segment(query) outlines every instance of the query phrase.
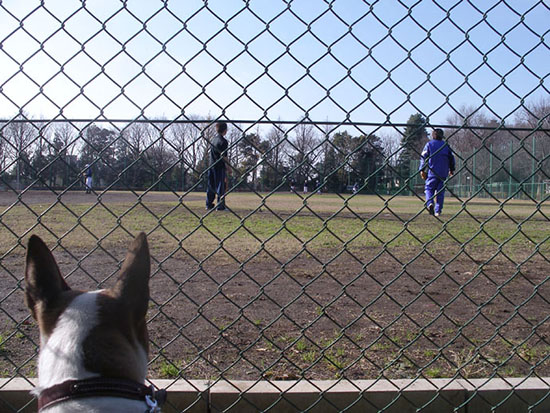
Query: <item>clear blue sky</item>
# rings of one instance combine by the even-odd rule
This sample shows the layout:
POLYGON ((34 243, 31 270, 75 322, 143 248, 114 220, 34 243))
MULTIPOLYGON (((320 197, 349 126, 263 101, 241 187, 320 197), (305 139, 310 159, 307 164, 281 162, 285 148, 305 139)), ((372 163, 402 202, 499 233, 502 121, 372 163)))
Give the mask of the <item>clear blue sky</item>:
POLYGON ((102 109, 105 117, 130 119, 139 116, 142 108, 147 116, 177 117, 180 113, 218 116, 223 110, 228 118, 239 119, 297 120, 307 112, 312 120, 372 122, 405 122, 411 114, 421 111, 433 123, 443 123, 452 111, 462 105, 484 106, 500 117, 513 119, 512 114, 524 98, 527 102, 548 96, 550 36, 550 8, 541 1, 525 0, 420 1, 302 0, 252 0, 248 2, 237 0, 183 1, 129 0, 125 9, 122 2, 113 0, 69 0, 45 0, 42 8, 39 0, 3 0, 0 9, 0 117, 12 116, 21 107, 35 117, 56 118, 96 118, 102 109))

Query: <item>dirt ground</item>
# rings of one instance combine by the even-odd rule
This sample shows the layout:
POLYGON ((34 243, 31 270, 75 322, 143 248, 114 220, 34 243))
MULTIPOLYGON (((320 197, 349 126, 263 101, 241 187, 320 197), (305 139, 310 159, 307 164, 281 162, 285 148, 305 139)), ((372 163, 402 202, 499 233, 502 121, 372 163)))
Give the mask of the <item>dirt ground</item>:
MULTIPOLYGON (((166 260, 154 259, 151 283, 151 301, 148 314, 151 345, 150 377, 201 379, 222 377, 230 379, 293 379, 297 378, 328 379, 343 377, 350 379, 459 376, 466 377, 550 375, 550 319, 549 263, 545 255, 531 252, 527 247, 513 259, 502 253, 479 261, 483 251, 470 252, 459 248, 452 251, 411 251, 405 248, 373 248, 356 251, 331 250, 302 252, 281 261, 262 251, 242 264, 219 252, 199 263, 181 250, 166 260)), ((36 357, 39 343, 37 327, 23 304, 23 255, 7 254, 0 261, 0 372, 2 376, 36 376, 36 357)), ((56 252, 57 260, 70 285, 79 289, 89 289, 112 284, 116 275, 116 261, 125 255, 124 245, 110 255, 97 251, 86 257, 87 251, 56 252)), ((124 202, 126 195, 110 191, 103 199, 113 202, 124 202)), ((0 193, 0 205, 9 205, 16 199, 12 193, 0 193)), ((150 194, 151 200, 176 200, 176 195, 150 194)), ((39 195, 25 197, 24 202, 52 202, 39 195)), ((86 202, 86 194, 74 194, 71 203, 86 202)))

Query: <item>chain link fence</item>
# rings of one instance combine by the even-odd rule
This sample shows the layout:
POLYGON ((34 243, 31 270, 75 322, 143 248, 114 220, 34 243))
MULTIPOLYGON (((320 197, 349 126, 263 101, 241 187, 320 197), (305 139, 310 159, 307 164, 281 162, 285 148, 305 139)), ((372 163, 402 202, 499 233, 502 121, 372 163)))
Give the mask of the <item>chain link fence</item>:
MULTIPOLYGON (((0 372, 4 378, 35 378, 39 331, 23 304, 23 264, 27 238, 37 232, 51 247, 70 286, 93 289, 111 284, 119 269, 127 243, 138 231, 147 231, 152 254, 151 302, 148 314, 151 345, 149 377, 182 380, 206 379, 210 386, 226 379, 240 390, 240 399, 254 408, 254 399, 236 381, 304 380, 321 389, 315 380, 332 380, 332 384, 363 379, 466 379, 476 389, 486 380, 519 378, 502 400, 484 400, 487 410, 501 408, 525 379, 550 377, 549 281, 550 143, 547 53, 549 7, 544 1, 434 2, 290 1, 264 3, 255 1, 135 2, 0 1, 0 112, 0 372), (431 128, 441 128, 456 157, 456 172, 446 182, 445 208, 439 218, 427 214, 418 162, 431 128), (205 210, 210 143, 217 120, 227 120, 230 170, 226 196, 228 211, 205 210)), ((358 386, 359 398, 347 406, 330 406, 343 411, 365 401, 376 411, 390 409, 404 395, 377 405, 358 386)), ((547 395, 522 401, 525 411, 537 409, 547 395)), ((438 393, 418 410, 427 409, 446 396, 438 393)), ((324 394, 320 389, 319 399, 302 409, 314 411, 324 394)), ((270 411, 287 400, 284 390, 270 411)), ((18 411, 1 399, 2 411, 18 411)))

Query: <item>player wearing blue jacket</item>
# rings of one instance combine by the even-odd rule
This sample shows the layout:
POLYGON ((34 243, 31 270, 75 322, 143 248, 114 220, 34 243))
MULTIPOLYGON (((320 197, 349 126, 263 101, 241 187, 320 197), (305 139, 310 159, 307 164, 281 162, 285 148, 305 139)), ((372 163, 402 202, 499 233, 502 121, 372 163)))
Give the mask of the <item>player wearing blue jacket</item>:
POLYGON ((423 178, 426 180, 425 185, 426 207, 431 215, 439 216, 442 211, 445 191, 444 187, 444 183, 447 177, 453 175, 455 170, 455 159, 452 150, 449 146, 443 139, 444 137, 443 130, 435 128, 432 132, 432 139, 425 146, 421 154, 420 165, 419 169, 423 178))

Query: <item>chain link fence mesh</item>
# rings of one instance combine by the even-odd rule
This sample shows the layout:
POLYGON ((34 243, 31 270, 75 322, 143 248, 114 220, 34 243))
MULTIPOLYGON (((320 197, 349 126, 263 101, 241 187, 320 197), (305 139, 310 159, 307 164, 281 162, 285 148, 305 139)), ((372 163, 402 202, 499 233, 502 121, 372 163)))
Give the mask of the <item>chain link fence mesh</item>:
MULTIPOLYGON (((548 5, 542 1, 493 1, 482 6, 470 1, 401 2, 321 1, 306 3, 295 0, 264 5, 259 2, 112 2, 0 1, 1 28, 0 124, 0 352, 2 377, 35 377, 39 334, 23 303, 23 265, 26 242, 31 233, 40 234, 51 247, 72 287, 93 289, 110 284, 119 270, 127 242, 141 229, 148 234, 153 260, 149 321, 151 378, 226 380, 305 380, 318 387, 314 380, 398 379, 475 378, 549 377, 549 303, 548 299, 550 158, 548 68, 540 63, 548 51, 548 5), (424 183, 419 174, 419 158, 431 127, 441 127, 456 156, 456 172, 446 183, 446 205, 441 217, 428 216, 424 204, 424 183), (229 211, 205 211, 209 147, 217 119, 228 120, 230 173, 226 197, 229 211), (92 187, 86 192, 87 171, 92 173, 92 187)), ((535 409, 545 398, 524 401, 526 410, 535 409)), ((331 407, 343 411, 367 400, 362 394, 352 405, 331 407)), ((486 401, 488 408, 498 409, 514 391, 499 402, 486 401)), ((396 401, 370 406, 382 412, 396 401)), ((436 393, 420 410, 445 396, 436 393)), ((240 399, 255 406, 245 388, 240 399)), ((284 390, 271 409, 286 400, 284 390)), ((2 411, 16 411, 2 401, 2 411)))

